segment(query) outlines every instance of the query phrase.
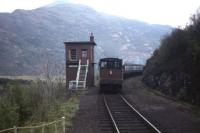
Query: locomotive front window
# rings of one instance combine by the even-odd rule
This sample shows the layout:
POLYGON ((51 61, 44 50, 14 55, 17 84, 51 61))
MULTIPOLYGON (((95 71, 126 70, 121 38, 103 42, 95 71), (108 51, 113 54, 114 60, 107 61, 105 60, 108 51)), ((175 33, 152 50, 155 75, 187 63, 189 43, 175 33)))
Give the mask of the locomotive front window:
POLYGON ((106 61, 102 61, 100 65, 101 68, 107 68, 107 62, 106 61))
POLYGON ((102 61, 100 64, 101 69, 102 68, 115 69, 120 69, 121 67, 122 66, 120 61, 102 61))

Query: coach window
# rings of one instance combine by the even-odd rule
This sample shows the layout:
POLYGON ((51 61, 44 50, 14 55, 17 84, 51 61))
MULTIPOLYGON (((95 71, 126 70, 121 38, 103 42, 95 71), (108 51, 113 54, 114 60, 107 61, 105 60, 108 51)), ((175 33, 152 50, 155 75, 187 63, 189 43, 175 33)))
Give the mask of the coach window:
POLYGON ((82 56, 83 58, 87 58, 88 54, 88 50, 86 49, 82 49, 82 56))
POLYGON ((77 60, 77 53, 76 49, 70 49, 69 53, 70 57, 70 60, 77 60))

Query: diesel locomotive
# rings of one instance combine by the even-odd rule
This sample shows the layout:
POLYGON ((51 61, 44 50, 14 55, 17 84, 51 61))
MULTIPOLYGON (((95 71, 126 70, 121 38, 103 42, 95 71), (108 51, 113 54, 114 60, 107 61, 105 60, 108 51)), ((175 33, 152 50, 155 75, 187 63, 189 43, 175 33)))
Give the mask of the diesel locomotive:
POLYGON ((122 89, 123 77, 123 70, 122 59, 114 58, 103 58, 99 61, 100 83, 100 91, 120 91, 122 89))

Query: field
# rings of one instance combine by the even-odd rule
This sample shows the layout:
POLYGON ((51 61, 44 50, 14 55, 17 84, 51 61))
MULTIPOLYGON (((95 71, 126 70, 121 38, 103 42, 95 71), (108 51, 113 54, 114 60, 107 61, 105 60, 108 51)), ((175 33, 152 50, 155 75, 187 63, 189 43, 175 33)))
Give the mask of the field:
MULTIPOLYGON (((35 125, 35 123, 45 123, 49 122, 65 117, 66 119, 66 128, 68 128, 72 125, 71 120, 75 114, 79 107, 79 95, 74 95, 67 91, 65 84, 64 78, 60 77, 45 77, 41 78, 30 76, 19 76, 15 77, 7 76, 1 76, 0 79, 0 130, 13 127, 14 126, 28 126, 35 125)), ((50 132, 52 131, 47 131, 50 132)))

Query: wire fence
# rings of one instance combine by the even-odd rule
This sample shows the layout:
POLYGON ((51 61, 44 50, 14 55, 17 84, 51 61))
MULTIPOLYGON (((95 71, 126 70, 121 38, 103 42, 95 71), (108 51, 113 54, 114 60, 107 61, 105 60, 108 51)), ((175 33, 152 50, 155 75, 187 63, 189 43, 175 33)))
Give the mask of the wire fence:
POLYGON ((60 119, 52 122, 46 123, 44 123, 39 125, 33 126, 20 127, 14 126, 13 128, 3 129, 5 130, 0 130, 0 133, 65 133, 65 117, 63 117, 60 119))

